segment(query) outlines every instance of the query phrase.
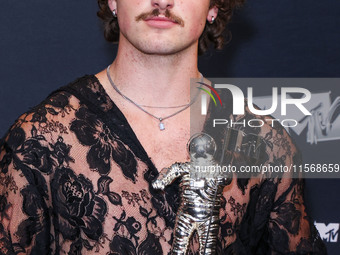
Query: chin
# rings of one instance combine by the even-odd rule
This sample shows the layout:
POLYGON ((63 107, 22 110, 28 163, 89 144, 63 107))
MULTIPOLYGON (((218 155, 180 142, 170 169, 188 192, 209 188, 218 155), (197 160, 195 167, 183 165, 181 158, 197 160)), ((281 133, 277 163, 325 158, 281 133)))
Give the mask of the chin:
POLYGON ((192 45, 171 45, 168 43, 149 43, 136 48, 142 52, 142 53, 150 55, 165 55, 163 56, 169 55, 173 55, 182 52, 191 46, 192 45))

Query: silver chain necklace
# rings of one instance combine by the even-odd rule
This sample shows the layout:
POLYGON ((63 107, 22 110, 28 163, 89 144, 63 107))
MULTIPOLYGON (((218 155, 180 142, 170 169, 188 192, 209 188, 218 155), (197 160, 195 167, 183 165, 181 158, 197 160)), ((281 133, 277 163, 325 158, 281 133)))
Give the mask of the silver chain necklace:
MULTIPOLYGON (((111 85, 119 95, 123 97, 124 99, 128 101, 134 105, 142 111, 152 117, 158 120, 159 122, 159 129, 162 130, 160 131, 165 130, 165 126, 163 122, 166 119, 168 119, 176 115, 190 107, 193 103, 195 103, 198 97, 200 91, 199 88, 194 98, 188 104, 184 105, 183 104, 183 108, 167 116, 162 117, 158 117, 146 110, 140 105, 135 102, 131 99, 123 94, 122 93, 114 83, 111 77, 110 72, 110 64, 107 68, 107 76, 109 81, 111 85)), ((201 73, 201 80, 203 80, 203 77, 201 73)), ((143 106, 146 107, 148 106, 143 106)), ((158 107, 153 107, 156 108, 158 107)))

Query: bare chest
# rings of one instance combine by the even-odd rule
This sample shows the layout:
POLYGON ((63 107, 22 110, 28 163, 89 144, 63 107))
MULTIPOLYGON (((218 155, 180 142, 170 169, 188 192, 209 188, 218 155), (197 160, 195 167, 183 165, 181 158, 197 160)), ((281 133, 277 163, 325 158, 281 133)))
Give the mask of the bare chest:
POLYGON ((158 170, 160 170, 165 167, 168 167, 172 164, 176 162, 185 162, 190 160, 186 147, 190 136, 188 132, 175 132, 171 133, 171 131, 166 133, 163 131, 157 131, 165 133, 156 133, 150 134, 140 137, 140 141, 148 155, 158 170))
POLYGON ((180 125, 174 125, 174 123, 167 123, 165 130, 161 131, 157 125, 141 126, 135 126, 134 131, 139 141, 148 155, 151 159, 154 164, 159 171, 164 167, 168 167, 172 164, 176 162, 185 162, 190 160, 186 147, 190 136, 189 125, 184 126, 180 125))

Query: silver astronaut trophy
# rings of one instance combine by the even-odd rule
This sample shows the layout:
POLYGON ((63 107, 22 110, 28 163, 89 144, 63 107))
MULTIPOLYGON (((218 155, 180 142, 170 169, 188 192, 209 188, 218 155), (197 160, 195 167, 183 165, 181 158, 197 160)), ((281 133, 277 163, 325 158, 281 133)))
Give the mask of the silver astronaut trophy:
POLYGON ((153 188, 162 190, 168 185, 172 183, 176 178, 181 177, 181 181, 180 185, 181 191, 181 203, 177 213, 172 250, 172 254, 187 254, 189 242, 196 230, 199 238, 199 255, 205 255, 216 254, 216 245, 219 229, 219 211, 221 204, 221 199, 223 188, 231 182, 228 176, 222 172, 218 172, 214 167, 218 163, 214 160, 214 156, 216 149, 216 144, 213 138, 207 134, 200 133, 193 136, 189 141, 187 147, 191 158, 191 162, 181 163, 175 163, 168 168, 164 168, 160 173, 158 178, 152 184, 153 188))

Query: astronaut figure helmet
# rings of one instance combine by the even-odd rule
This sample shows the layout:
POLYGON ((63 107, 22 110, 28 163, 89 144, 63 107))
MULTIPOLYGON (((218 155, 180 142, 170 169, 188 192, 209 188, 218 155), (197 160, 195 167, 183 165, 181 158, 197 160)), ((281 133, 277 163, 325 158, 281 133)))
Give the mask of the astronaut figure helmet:
POLYGON ((193 162, 202 161, 211 161, 214 159, 214 155, 216 151, 216 144, 214 138, 213 138, 209 135, 205 133, 197 133, 191 137, 187 145, 187 149, 191 159, 193 162))

